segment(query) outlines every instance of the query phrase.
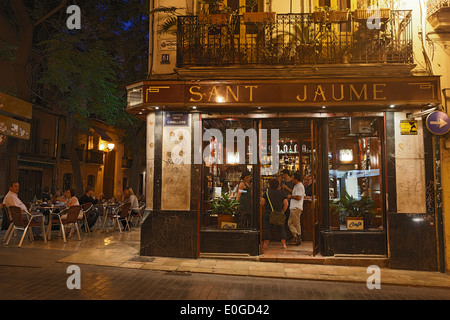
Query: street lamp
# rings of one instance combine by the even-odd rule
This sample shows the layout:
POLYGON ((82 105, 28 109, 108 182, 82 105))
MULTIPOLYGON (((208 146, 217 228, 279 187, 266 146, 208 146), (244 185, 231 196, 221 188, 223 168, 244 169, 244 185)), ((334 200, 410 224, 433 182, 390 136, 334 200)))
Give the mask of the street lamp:
POLYGON ((103 141, 101 142, 100 142, 99 146, 99 150, 101 151, 108 152, 113 151, 113 150, 115 146, 115 144, 113 143, 107 143, 103 141))

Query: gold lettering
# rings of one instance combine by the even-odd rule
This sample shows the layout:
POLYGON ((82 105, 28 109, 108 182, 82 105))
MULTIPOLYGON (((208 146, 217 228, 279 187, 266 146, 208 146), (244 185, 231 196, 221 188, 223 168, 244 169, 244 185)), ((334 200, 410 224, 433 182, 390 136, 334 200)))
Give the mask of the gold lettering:
POLYGON ((344 98, 344 85, 342 84, 340 85, 341 89, 341 96, 338 100, 338 98, 336 98, 335 93, 335 86, 333 83, 332 88, 332 92, 333 100, 336 101, 342 101, 344 98))
POLYGON ((300 98, 300 94, 296 97, 298 101, 303 102, 307 100, 307 85, 304 85, 304 90, 303 99, 300 98))
POLYGON ((254 88, 258 88, 258 86, 245 86, 245 89, 250 89, 250 97, 249 102, 253 102, 253 90, 254 88))
POLYGON ((385 100, 388 98, 384 97, 378 97, 377 93, 383 93, 383 89, 378 89, 378 86, 381 86, 386 87, 386 84, 374 84, 373 87, 374 96, 374 100, 385 100))
POLYGON ((218 93, 217 91, 217 87, 215 86, 213 86, 210 92, 208 102, 210 102, 213 95, 214 96, 216 97, 216 101, 217 99, 218 93))
POLYGON ((314 101, 316 101, 318 96, 322 96, 323 101, 327 101, 326 96, 325 98, 325 93, 321 85, 318 85, 317 89, 315 93, 314 101))
POLYGON ((353 85, 354 84, 350 84, 350 99, 352 102, 353 98, 353 94, 355 94, 359 101, 363 95, 364 93, 364 100, 368 100, 367 91, 367 84, 363 85, 363 87, 360 93, 358 93, 353 85))
POLYGON ((230 86, 227 86, 226 97, 226 101, 229 101, 229 94, 230 92, 234 99, 236 103, 237 102, 239 101, 239 86, 236 86, 236 94, 235 94, 230 86))
POLYGON ((192 95, 200 97, 197 99, 193 99, 195 98, 191 97, 190 102, 198 102, 202 101, 203 97, 202 93, 200 92, 196 92, 195 93, 194 88, 200 90, 200 86, 194 86, 190 87, 189 91, 192 95))

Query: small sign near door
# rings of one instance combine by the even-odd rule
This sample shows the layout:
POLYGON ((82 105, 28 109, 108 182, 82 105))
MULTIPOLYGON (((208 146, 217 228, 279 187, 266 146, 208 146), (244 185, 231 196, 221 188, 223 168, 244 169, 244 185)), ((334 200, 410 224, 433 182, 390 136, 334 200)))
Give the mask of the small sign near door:
POLYGON ((417 121, 415 120, 402 120, 400 123, 401 131, 401 135, 418 135, 418 128, 417 121))
POLYGON ((165 114, 164 121, 164 125, 167 126, 189 126, 190 122, 189 121, 189 114, 186 112, 166 112, 165 114))

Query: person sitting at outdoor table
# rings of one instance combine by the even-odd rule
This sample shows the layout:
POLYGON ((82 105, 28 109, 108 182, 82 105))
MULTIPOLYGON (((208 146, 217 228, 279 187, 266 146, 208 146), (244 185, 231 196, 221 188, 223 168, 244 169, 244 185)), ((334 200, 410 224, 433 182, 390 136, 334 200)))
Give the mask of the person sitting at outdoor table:
POLYGON ((123 203, 131 203, 130 209, 131 215, 134 214, 138 214, 139 212, 139 203, 137 198, 132 188, 130 187, 126 187, 124 190, 123 203))
MULTIPOLYGON (((80 205, 82 205, 86 203, 90 203, 94 205, 96 205, 99 201, 93 197, 94 192, 93 187, 89 186, 87 186, 85 190, 85 194, 84 195, 80 197, 79 201, 80 205)), ((87 219, 89 228, 92 228, 95 224, 99 216, 99 214, 95 207, 88 212, 88 216, 87 219)))
MULTIPOLYGON (((15 206, 20 208, 23 212, 21 213, 28 212, 28 209, 24 203, 20 200, 18 196, 19 188, 19 182, 15 181, 12 181, 9 185, 9 191, 6 195, 3 200, 3 204, 7 207, 15 206)), ((41 235, 36 233, 35 228, 32 228, 33 232, 34 238, 37 239, 41 238, 41 235)))
POLYGON ((43 193, 39 196, 39 200, 40 198, 43 202, 47 202, 51 200, 50 190, 49 186, 45 186, 44 189, 43 193))
MULTIPOLYGON (((70 206, 80 205, 79 201, 78 200, 75 196, 75 190, 73 189, 68 189, 65 193, 65 198, 61 197, 57 200, 64 202, 67 208, 72 207, 70 206)), ((68 236, 70 238, 73 234, 75 230, 75 226, 74 225, 70 228, 71 230, 68 236)), ((78 220, 81 220, 83 217, 83 213, 81 209, 80 212, 78 216, 78 220)), ((61 219, 66 219, 67 217, 67 213, 61 216, 61 219)))

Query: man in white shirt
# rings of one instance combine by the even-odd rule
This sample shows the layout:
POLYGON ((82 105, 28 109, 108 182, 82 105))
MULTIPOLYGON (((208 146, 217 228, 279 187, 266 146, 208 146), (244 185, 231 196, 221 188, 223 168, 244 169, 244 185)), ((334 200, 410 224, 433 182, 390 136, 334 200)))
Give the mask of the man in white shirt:
POLYGON ((303 202, 305 195, 305 190, 303 184, 300 182, 302 181, 300 173, 297 172, 293 175, 292 180, 295 184, 292 192, 292 195, 288 195, 288 198, 290 198, 290 214, 288 222, 289 229, 295 238, 295 245, 301 245, 301 226, 300 217, 303 210, 303 202))
POLYGON ((27 211, 29 211, 28 210, 24 203, 20 200, 18 196, 19 188, 19 183, 16 181, 14 181, 10 183, 9 187, 9 191, 6 195, 3 200, 3 204, 8 207, 13 206, 20 207, 22 210, 22 212, 27 211))
MULTIPOLYGON (((28 210, 24 203, 20 200, 18 196, 19 188, 19 183, 16 181, 14 181, 10 183, 9 187, 9 191, 6 195, 3 200, 3 204, 7 207, 15 206, 21 208, 23 213, 28 211, 28 210)), ((35 240, 41 238, 41 237, 37 231, 32 226, 33 235, 34 233, 35 240)), ((23 218, 26 219, 26 215, 23 215, 23 218)))

